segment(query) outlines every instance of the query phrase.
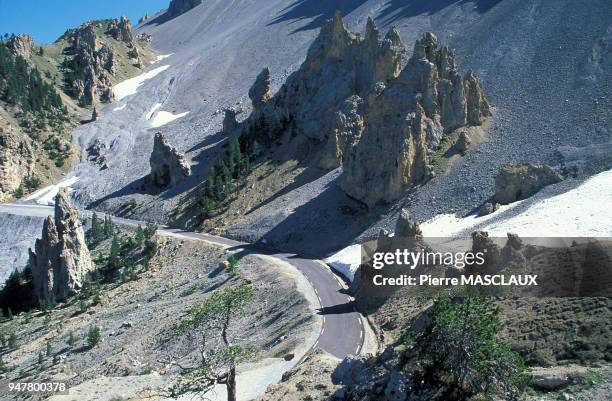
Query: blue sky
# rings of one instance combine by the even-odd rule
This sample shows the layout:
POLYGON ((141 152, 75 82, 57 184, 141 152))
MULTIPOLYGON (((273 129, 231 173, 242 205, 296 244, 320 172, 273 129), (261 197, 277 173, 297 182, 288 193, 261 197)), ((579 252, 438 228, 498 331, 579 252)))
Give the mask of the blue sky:
POLYGON ((140 17, 146 13, 152 14, 168 6, 170 0, 0 0, 0 34, 9 33, 28 33, 32 35, 37 43, 51 43, 69 28, 75 27, 88 20, 118 17, 124 15, 130 19, 134 25, 140 17))

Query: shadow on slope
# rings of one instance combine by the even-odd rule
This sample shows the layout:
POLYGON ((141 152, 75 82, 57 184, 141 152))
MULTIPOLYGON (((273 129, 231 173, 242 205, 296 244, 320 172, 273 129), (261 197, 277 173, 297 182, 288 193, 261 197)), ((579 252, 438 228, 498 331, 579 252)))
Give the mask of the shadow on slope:
POLYGON ((453 4, 461 5, 468 3, 473 3, 476 11, 482 14, 488 11, 502 0, 431 0, 427 1, 417 0, 390 0, 382 11, 379 17, 387 23, 393 22, 404 18, 408 18, 424 14, 429 15, 434 14, 453 4))
MULTIPOLYGON (((281 14, 274 18, 268 25, 284 22, 296 23, 306 19, 312 19, 303 26, 295 29, 292 33, 320 28, 324 20, 331 18, 336 11, 340 11, 342 15, 347 15, 368 1, 366 0, 335 0, 331 1, 309 0, 297 0, 281 11, 281 14)), ((378 17, 387 23, 424 14, 431 15, 451 5, 473 3, 477 12, 484 13, 488 11, 502 0, 389 0, 378 17)))
POLYGON ((354 10, 366 2, 368 0, 330 0, 326 1, 314 0, 297 0, 281 11, 281 14, 274 18, 268 25, 272 25, 284 22, 290 21, 290 23, 295 23, 305 19, 313 19, 303 26, 294 30, 293 33, 303 31, 311 30, 320 28, 323 22, 327 19, 331 18, 336 11, 340 11, 343 16, 349 14, 354 10))
POLYGON ((335 181, 334 181, 315 197, 297 208, 292 213, 262 236, 275 247, 291 251, 308 257, 323 258, 330 252, 343 247, 351 243, 373 224, 379 220, 381 211, 377 209, 372 211, 364 210, 360 203, 347 197, 335 181))

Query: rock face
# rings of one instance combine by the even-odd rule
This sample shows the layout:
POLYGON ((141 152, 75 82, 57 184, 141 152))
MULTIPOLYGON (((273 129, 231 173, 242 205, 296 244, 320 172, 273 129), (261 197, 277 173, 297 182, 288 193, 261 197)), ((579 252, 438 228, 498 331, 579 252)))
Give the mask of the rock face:
POLYGON ((0 127, 0 201, 3 202, 9 200, 14 192, 20 185, 23 178, 31 174, 34 169, 34 156, 30 138, 24 135, 23 138, 19 138, 17 134, 7 124, 6 129, 0 127))
POLYGON ((255 82, 249 90, 249 98, 251 99, 254 113, 259 111, 272 96, 272 93, 270 88, 271 82, 270 71, 266 66, 260 73, 257 77, 255 82))
MULTIPOLYGON (((110 77, 115 75, 117 66, 116 56, 111 47, 100 41, 97 35, 94 23, 90 22, 75 29, 71 34, 72 47, 71 49, 72 57, 69 61, 68 67, 75 72, 76 77, 69 82, 71 95, 85 105, 95 104, 97 96, 103 101, 112 101, 114 97, 112 90, 112 82, 110 77)), ((118 40, 126 41, 132 46, 132 35, 130 21, 123 18, 115 21, 111 25, 109 33, 118 40)))
POLYGON ((28 58, 34 48, 34 42, 33 38, 29 35, 25 34, 21 34, 12 36, 8 40, 7 45, 13 52, 15 54, 25 58, 28 58))
POLYGON ((35 245, 35 251, 29 250, 29 266, 32 272, 33 285, 35 298, 39 300, 62 300, 80 290, 86 273, 94 268, 85 240, 83 229, 76 209, 71 206, 66 189, 60 189, 56 198, 54 219, 50 215, 44 222, 41 238, 37 239, 35 245))
POLYGON ((184 13, 201 4, 202 4, 202 0, 172 0, 166 13, 167 18, 173 18, 178 16, 184 13))
POLYGON ((264 126, 268 132, 287 132, 290 126, 291 133, 304 137, 319 149, 314 164, 323 169, 344 168, 339 184, 346 194, 371 206, 381 202, 390 202, 398 199, 409 186, 426 180, 432 176, 429 155, 437 146, 442 136, 466 125, 480 125, 490 113, 479 79, 470 71, 462 78, 455 65, 453 53, 448 47, 439 46, 436 36, 428 32, 416 42, 412 56, 408 61, 406 49, 396 29, 392 28, 383 38, 372 20, 368 19, 365 33, 361 35, 348 31, 344 25, 340 13, 322 26, 320 34, 309 48, 306 59, 298 70, 290 76, 275 96, 269 99, 269 70, 263 70, 249 93, 253 102, 252 126, 264 126))
POLYGON ((495 179, 495 197, 498 202, 502 204, 506 204, 532 196, 545 186, 560 182, 563 178, 549 166, 542 164, 523 163, 515 165, 503 165, 495 179))
POLYGON ((153 150, 150 157, 150 161, 151 171, 149 177, 151 182, 159 188, 163 188, 175 185, 186 178, 191 174, 191 168, 186 159, 184 154, 179 152, 176 148, 170 145, 166 137, 160 132, 155 134, 153 150))
POLYGON ((128 43, 132 43, 133 39, 132 28, 130 20, 125 18, 123 15, 120 19, 115 18, 112 22, 109 27, 108 32, 111 36, 117 40, 122 41, 128 43))

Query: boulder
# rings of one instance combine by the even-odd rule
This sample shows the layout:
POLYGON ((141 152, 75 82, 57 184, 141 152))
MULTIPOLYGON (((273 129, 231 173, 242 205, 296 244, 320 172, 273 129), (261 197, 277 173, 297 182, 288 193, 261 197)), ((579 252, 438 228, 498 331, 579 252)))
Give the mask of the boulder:
POLYGON ((471 144, 471 140, 468 135, 466 131, 461 131, 453 147, 454 147, 454 151, 459 154, 464 155, 469 148, 471 144))
POLYGON ((9 38, 7 42, 8 48, 15 54, 28 59, 30 55, 35 46, 33 38, 29 35, 25 34, 20 34, 18 35, 14 35, 9 38))
POLYGON ((149 179, 154 185, 160 188, 164 188, 173 186, 191 175, 191 168, 184 154, 180 152, 174 147, 170 145, 166 137, 161 132, 155 133, 153 150, 149 159, 151 168, 149 179))
POLYGON ((523 163, 514 165, 503 165, 495 179, 495 198, 499 203, 506 204, 530 197, 546 186, 562 181, 562 177, 548 165, 540 164, 523 163))
POLYGON ((68 198, 68 191, 61 187, 55 200, 55 217, 48 216, 44 223, 41 238, 36 240, 34 251, 29 250, 29 266, 32 272, 32 276, 34 292, 34 297, 39 300, 62 300, 80 290, 87 272, 93 270, 94 266, 87 248, 83 229, 77 210, 72 207, 68 198))
POLYGON ((479 216, 484 216, 492 213, 498 210, 502 206, 498 203, 496 203, 486 202, 486 203, 482 205, 479 209, 479 216))
POLYGON ((412 218, 408 209, 403 208, 400 213, 396 222, 395 231, 395 237, 408 238, 422 238, 422 234, 421 230, 419 226, 412 218))
POLYGON ((536 389, 547 391, 554 391, 562 389, 570 385, 577 384, 586 384, 588 371, 587 368, 573 365, 548 368, 535 368, 531 373, 531 386, 536 389))

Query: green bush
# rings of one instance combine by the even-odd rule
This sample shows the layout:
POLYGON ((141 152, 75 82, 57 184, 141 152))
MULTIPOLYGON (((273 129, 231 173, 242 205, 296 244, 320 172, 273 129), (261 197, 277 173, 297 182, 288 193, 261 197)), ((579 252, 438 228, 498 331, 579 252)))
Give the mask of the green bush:
POLYGON ((95 347, 100 342, 101 338, 101 334, 100 329, 98 326, 94 325, 89 328, 86 339, 89 346, 91 348, 95 347))
POLYGON ((452 300, 446 295, 434 301, 429 321, 424 330, 417 334, 411 333, 404 336, 404 342, 408 345, 412 344, 417 354, 417 364, 421 370, 415 377, 415 382, 423 389, 439 388, 440 397, 435 400, 455 401, 480 398, 489 399, 497 397, 508 401, 518 400, 526 384, 523 361, 518 354, 512 351, 498 337, 501 326, 498 308, 485 298, 467 298, 460 300, 452 300))

